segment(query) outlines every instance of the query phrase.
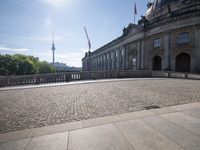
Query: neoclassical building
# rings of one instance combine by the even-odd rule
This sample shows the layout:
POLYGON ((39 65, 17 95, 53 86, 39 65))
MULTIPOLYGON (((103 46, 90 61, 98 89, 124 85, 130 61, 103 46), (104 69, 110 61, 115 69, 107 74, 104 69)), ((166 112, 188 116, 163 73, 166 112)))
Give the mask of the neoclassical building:
POLYGON ((160 70, 184 72, 200 73, 200 0, 156 0, 152 3, 148 3, 147 6, 148 9, 144 17, 143 15, 136 26, 136 24, 130 24, 125 28, 123 30, 123 34, 109 43, 96 50, 93 52, 88 52, 82 60, 82 67, 83 71, 117 70, 160 70))

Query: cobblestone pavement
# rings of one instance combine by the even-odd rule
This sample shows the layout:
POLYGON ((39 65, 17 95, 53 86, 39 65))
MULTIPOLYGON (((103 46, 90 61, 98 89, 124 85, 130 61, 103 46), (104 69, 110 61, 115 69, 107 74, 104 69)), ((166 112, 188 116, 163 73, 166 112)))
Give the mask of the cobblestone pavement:
POLYGON ((147 80, 139 79, 141 80, 138 80, 106 82, 86 84, 79 84, 62 86, 24 89, 14 90, 0 91, 0 133, 11 131, 38 127, 57 124, 74 121, 97 117, 113 115, 128 112, 143 110, 145 106, 153 105, 157 105, 161 107, 194 102, 200 102, 200 81, 194 80, 169 79, 147 80))

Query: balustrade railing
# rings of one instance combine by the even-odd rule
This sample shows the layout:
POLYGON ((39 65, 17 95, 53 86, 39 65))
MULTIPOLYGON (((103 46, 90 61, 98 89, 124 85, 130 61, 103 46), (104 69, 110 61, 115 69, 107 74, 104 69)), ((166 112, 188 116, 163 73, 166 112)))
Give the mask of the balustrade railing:
POLYGON ((194 15, 198 15, 196 16, 200 15, 200 4, 196 4, 198 5, 194 5, 184 8, 171 12, 170 15, 167 13, 153 19, 149 21, 148 22, 148 26, 150 27, 161 24, 165 22, 169 22, 169 20, 171 20, 173 18, 180 17, 186 15, 186 17, 188 17, 194 15))
POLYGON ((160 78, 174 78, 195 79, 199 79, 200 81, 200 74, 181 73, 177 72, 163 71, 152 71, 144 70, 132 71, 128 70, 130 71, 99 71, 79 72, 60 73, 54 74, 44 74, 28 75, 8 76, 0 76, 0 87, 11 86, 25 85, 46 84, 52 83, 67 82, 75 81, 90 80, 100 79, 119 78, 149 78, 153 77, 160 78))
POLYGON ((183 73, 179 72, 164 71, 152 71, 152 77, 168 78, 175 78, 190 79, 195 79, 200 80, 200 74, 183 73))

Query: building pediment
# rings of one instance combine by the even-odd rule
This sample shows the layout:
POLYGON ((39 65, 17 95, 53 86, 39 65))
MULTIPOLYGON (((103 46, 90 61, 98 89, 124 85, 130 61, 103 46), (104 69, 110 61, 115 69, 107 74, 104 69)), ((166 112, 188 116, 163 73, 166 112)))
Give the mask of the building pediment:
POLYGON ((129 37, 134 35, 142 31, 143 27, 138 25, 132 24, 132 23, 127 26, 129 27, 124 27, 123 31, 123 35, 121 36, 125 37, 129 37))

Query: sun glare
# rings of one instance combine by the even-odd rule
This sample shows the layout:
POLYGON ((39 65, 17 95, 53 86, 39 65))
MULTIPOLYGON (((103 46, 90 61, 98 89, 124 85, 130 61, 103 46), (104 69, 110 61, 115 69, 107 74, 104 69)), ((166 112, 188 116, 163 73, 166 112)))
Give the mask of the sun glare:
POLYGON ((61 6, 66 2, 69 0, 43 0, 52 6, 56 7, 60 7, 61 6))

